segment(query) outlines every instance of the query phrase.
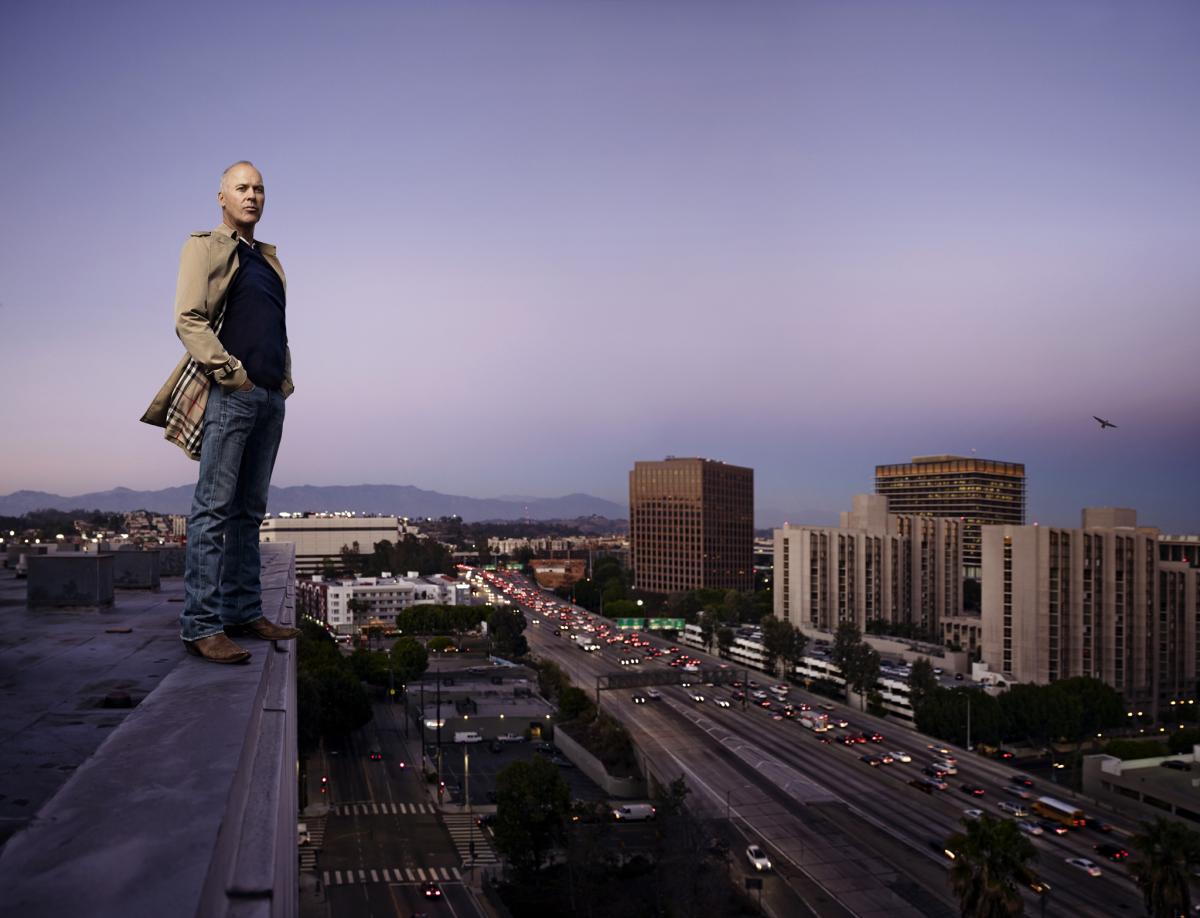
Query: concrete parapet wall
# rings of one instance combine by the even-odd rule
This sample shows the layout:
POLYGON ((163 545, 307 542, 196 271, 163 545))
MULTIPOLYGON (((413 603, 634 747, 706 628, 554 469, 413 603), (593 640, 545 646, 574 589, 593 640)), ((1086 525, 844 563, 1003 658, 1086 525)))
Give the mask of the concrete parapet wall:
POLYGON ((159 551, 154 550, 146 551, 121 551, 113 555, 113 582, 116 587, 124 589, 148 589, 157 591, 160 587, 161 572, 159 551))
POLYGON ((644 799, 647 792, 645 778, 621 778, 610 775, 600 761, 566 733, 561 725, 557 725, 554 732, 554 742, 573 763, 590 779, 612 797, 624 799, 644 799))
POLYGON ((28 557, 27 605, 31 607, 60 606, 107 606, 113 603, 114 575, 112 554, 94 554, 70 553, 64 554, 33 555, 28 557))
MULTIPOLYGON (((156 638, 173 667, 21 831, 0 847, 0 914, 25 918, 203 916, 207 918, 295 918, 299 913, 299 864, 297 854, 296 680, 295 641, 253 642, 250 662, 240 666, 217 666, 185 654, 171 624, 168 635, 156 638)), ((293 547, 288 543, 262 546, 263 607, 269 618, 286 625, 295 623, 293 547)), ((106 562, 111 572, 111 557, 90 555, 91 562, 106 562)), ((150 626, 138 641, 152 640, 150 626)), ((94 630, 106 631, 97 618, 94 630)))

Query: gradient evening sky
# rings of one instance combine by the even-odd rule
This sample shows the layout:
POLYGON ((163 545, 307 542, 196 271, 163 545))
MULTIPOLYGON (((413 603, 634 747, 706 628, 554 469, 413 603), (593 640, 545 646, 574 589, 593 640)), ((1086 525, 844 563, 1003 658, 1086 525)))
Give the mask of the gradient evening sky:
POLYGON ((1200 5, 1193 2, 564 2, 376 2, 327 4, 26 3, 8 7, 0 40, 0 159, 7 180, 0 212, 0 360, 7 386, 0 402, 0 493, 30 488, 72 494, 115 487, 158 488, 194 481, 196 466, 137 419, 181 353, 170 320, 178 253, 186 233, 219 223, 215 194, 222 167, 248 157, 265 173, 268 203, 258 236, 277 244, 289 278, 288 325, 296 378, 275 484, 398 483, 471 496, 593 494, 624 502, 633 460, 700 454, 755 468, 759 522, 825 522, 873 485, 874 464, 951 452, 1027 463, 1030 521, 1076 525, 1082 505, 1135 506, 1143 522, 1177 532, 1200 532, 1200 369, 1196 333, 1200 302, 1200 5), (1093 413, 1121 425, 1101 433, 1093 413))

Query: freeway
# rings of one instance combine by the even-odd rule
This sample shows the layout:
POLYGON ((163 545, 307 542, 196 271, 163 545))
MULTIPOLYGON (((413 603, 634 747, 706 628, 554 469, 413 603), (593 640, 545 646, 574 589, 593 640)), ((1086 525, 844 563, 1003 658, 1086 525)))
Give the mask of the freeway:
MULTIPOLYGON (((698 803, 717 816, 727 809, 732 820, 767 847, 789 882, 817 888, 857 915, 952 914, 957 910, 947 880, 948 860, 930 847, 962 828, 963 810, 978 809, 1000 815, 999 801, 1028 805, 1009 790, 1014 768, 955 749, 960 774, 947 778, 950 790, 925 793, 908 784, 939 756, 927 747, 940 745, 898 722, 878 719, 836 704, 833 711, 853 725, 835 736, 879 731, 888 737, 883 743, 824 744, 793 720, 752 705, 716 706, 717 698, 731 699, 728 688, 663 688, 660 701, 635 705, 632 690, 603 692, 602 705, 629 727, 654 773, 668 779, 684 773, 698 803), (906 750, 913 761, 871 767, 859 758, 867 751, 906 750), (964 783, 983 789, 979 798, 958 789, 964 783), (690 692, 702 692, 706 701, 695 703, 690 692)), ((1091 848, 1107 837, 1087 830, 1073 830, 1063 837, 1048 831, 1032 840, 1038 852, 1037 871, 1051 887, 1050 895, 1025 894, 1032 914, 1105 916, 1142 913, 1141 897, 1123 867, 1102 859, 1091 848), (1103 876, 1093 878, 1065 860, 1070 857, 1090 857, 1102 866, 1103 876)), ((559 663, 578 686, 592 687, 599 675, 663 669, 666 656, 631 665, 619 663, 630 655, 625 645, 599 642, 600 650, 588 654, 578 649, 566 628, 545 620, 525 632, 536 653, 559 663)), ((825 702, 792 686, 787 697, 793 704, 825 702)), ((724 662, 688 648, 706 667, 716 668, 724 662)), ((541 618, 529 595, 521 605, 531 620, 541 618)), ((1035 796, 1049 791, 1037 787, 1024 791, 1035 796)), ((650 645, 665 648, 666 642, 650 637, 650 645)))

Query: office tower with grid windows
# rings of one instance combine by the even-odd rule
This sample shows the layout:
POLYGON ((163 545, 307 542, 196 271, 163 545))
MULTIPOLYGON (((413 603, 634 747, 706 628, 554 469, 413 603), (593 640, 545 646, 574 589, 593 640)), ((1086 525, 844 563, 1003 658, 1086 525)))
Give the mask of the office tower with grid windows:
POLYGON ((638 461, 629 475, 631 549, 635 588, 665 594, 703 588, 750 590, 754 589, 753 470, 708 459, 669 457, 662 461, 638 461))
POLYGON ((981 526, 985 524, 1023 525, 1025 521, 1025 464, 951 455, 917 456, 909 463, 876 466, 876 493, 888 497, 888 511, 892 514, 958 518, 963 524, 962 545, 963 576, 978 579, 981 573, 981 526))

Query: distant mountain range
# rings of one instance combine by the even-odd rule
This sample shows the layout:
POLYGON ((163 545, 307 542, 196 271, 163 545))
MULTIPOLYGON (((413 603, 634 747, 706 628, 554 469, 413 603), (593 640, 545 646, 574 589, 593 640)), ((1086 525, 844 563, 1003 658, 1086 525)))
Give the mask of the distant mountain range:
MULTIPOLYGON (((315 486, 271 487, 267 509, 272 513, 314 511, 350 511, 416 517, 460 516, 466 522, 497 520, 564 520, 593 516, 622 519, 628 515, 627 507, 614 502, 579 493, 553 498, 526 497, 486 499, 444 494, 410 486, 365 484, 349 486, 315 486)), ((18 491, 0 497, 0 514, 18 516, 39 509, 123 511, 144 510, 162 513, 186 514, 190 509, 194 485, 185 485, 153 491, 138 491, 121 487, 108 491, 66 496, 37 491, 18 491)))

